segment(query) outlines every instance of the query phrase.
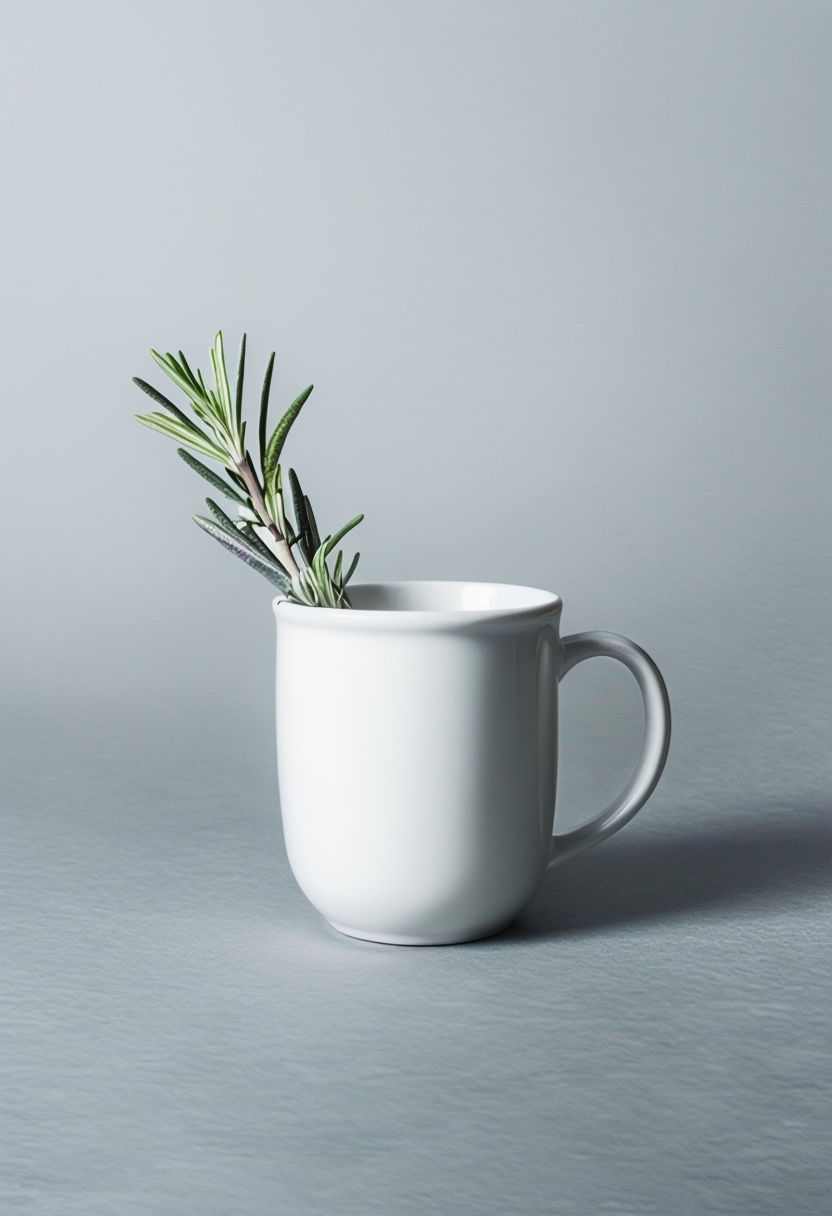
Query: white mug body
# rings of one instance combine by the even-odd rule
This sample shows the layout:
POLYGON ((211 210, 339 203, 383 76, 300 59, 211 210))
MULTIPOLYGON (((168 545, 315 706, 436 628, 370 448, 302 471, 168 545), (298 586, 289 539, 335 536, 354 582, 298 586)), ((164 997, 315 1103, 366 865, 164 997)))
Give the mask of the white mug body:
POLYGON ((504 929, 531 898, 552 858, 557 754, 558 680, 564 668, 564 650, 559 637, 561 599, 550 592, 501 584, 417 582, 358 585, 351 590, 352 609, 310 608, 275 599, 277 630, 276 711, 279 795, 287 857, 300 889, 334 928, 351 936, 395 944, 449 944, 488 936, 504 929))

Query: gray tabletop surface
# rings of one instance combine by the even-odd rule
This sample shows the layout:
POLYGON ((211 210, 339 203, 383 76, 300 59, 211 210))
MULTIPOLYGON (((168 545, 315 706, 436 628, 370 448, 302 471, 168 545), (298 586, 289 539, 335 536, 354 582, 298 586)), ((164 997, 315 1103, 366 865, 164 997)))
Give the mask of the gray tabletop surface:
POLYGON ((267 729, 234 741, 216 727, 187 728, 146 712, 58 714, 47 709, 6 724, 12 775, 3 800, 2 1047, 0 1211, 54 1216, 264 1216, 268 1213, 656 1213, 820 1213, 828 1210, 830 1103, 829 889, 832 830, 823 804, 674 806, 670 798, 604 845, 550 875, 512 928, 496 938, 455 948, 402 948, 358 942, 332 932, 295 887, 283 849, 267 729))

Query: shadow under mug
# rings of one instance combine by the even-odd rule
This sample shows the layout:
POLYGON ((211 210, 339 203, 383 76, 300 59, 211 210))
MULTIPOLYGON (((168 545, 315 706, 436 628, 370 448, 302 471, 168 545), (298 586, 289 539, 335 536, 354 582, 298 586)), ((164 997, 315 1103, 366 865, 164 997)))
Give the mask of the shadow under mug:
POLYGON ((351 587, 352 609, 311 608, 274 599, 277 634, 276 719, 279 794, 287 856, 300 889, 334 928, 347 935, 385 943, 419 945, 459 943, 504 930, 533 895, 546 869, 605 839, 632 818, 654 790, 664 766, 670 739, 670 708, 663 678, 651 658, 634 643, 614 633, 593 632, 559 638, 562 601, 550 592, 512 585, 460 582, 390 582, 351 587), (644 735, 635 772, 620 797, 577 830, 553 836, 557 759, 558 682, 576 664, 596 655, 618 659, 634 674, 644 702, 644 735))

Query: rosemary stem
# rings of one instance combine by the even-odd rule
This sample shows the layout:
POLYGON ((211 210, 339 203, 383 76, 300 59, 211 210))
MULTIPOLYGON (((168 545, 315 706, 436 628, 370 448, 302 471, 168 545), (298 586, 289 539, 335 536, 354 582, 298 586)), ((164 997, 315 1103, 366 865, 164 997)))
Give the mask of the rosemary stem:
POLYGON ((242 459, 235 458, 235 465, 246 486, 254 509, 260 517, 272 541, 272 547, 276 556, 291 577, 295 578, 300 572, 285 538, 269 515, 261 488, 252 464, 250 456, 247 451, 242 459))

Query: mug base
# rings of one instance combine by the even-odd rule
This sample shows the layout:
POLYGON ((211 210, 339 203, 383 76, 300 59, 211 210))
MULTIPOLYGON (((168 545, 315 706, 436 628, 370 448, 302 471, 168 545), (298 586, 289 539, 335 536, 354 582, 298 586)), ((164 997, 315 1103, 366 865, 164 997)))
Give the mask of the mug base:
POLYGON ((514 917, 506 921, 481 931, 434 934, 414 934, 377 932, 353 928, 328 920, 331 927, 343 935, 358 939, 382 944, 408 946, 438 946, 460 944, 481 940, 494 936, 506 930, 513 921, 514 917))

